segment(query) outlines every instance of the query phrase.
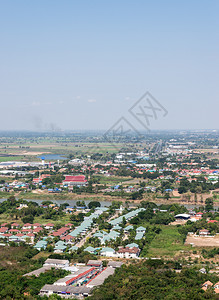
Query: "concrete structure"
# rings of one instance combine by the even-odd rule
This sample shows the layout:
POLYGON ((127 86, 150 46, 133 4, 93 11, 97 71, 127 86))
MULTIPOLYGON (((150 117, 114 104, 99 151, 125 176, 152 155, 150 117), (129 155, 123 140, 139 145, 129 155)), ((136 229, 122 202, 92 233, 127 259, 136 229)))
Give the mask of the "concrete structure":
POLYGON ((108 263, 108 267, 116 268, 120 268, 123 264, 123 262, 117 261, 111 261, 108 263))
POLYGON ((95 267, 102 268, 102 261, 98 260, 89 260, 87 264, 87 266, 95 267))
POLYGON ((75 297, 80 299, 91 295, 91 288, 84 286, 77 287, 73 286, 65 286, 51 285, 47 284, 43 286, 40 291, 40 296, 44 296, 44 295, 48 296, 54 294, 66 298, 70 298, 75 297))
POLYGON ((108 267, 106 268, 95 277, 88 282, 87 287, 93 288, 94 287, 102 285, 104 283, 105 279, 109 277, 109 276, 114 274, 115 270, 114 268, 108 267))
POLYGON ((42 267, 38 269, 31 272, 27 273, 23 275, 25 277, 34 276, 38 277, 41 273, 45 273, 46 271, 51 269, 53 267, 52 265, 48 266, 50 265, 43 267, 42 267))
POLYGON ((96 269, 95 267, 91 267, 87 266, 85 267, 81 267, 79 270, 72 274, 68 275, 65 277, 60 279, 53 284, 56 285, 62 285, 67 286, 77 284, 80 280, 80 282, 86 279, 88 278, 86 277, 91 277, 95 272, 96 274, 96 269))
POLYGON ((48 258, 44 263, 43 267, 44 266, 50 266, 60 268, 69 267, 69 262, 68 260, 56 259, 52 259, 48 258))
POLYGON ((199 235, 202 236, 206 236, 210 235, 210 234, 209 230, 205 229, 201 229, 200 231, 199 229, 199 235))

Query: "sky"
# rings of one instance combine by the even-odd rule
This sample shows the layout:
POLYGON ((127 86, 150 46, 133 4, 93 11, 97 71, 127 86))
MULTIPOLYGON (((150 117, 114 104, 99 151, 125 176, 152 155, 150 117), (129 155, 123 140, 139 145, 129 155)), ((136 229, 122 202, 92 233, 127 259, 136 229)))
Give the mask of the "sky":
POLYGON ((74 130, 99 129, 108 130, 122 117, 135 128, 145 130, 149 126, 151 130, 163 129, 218 129, 219 95, 219 1, 188 0, 182 1, 112 0, 108 1, 86 0, 66 0, 10 1, 0 0, 0 91, 1 107, 0 130, 32 130, 36 131, 53 130, 74 130), (131 109, 147 91, 155 99, 141 106, 149 117, 144 118, 146 123, 139 121, 140 113, 131 109), (157 110, 150 108, 156 104, 157 110))

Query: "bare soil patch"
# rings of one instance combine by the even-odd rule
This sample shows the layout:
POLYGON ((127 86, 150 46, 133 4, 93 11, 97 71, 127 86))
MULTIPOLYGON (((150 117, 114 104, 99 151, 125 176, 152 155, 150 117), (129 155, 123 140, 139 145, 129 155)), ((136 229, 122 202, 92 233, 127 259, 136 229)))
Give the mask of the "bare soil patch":
POLYGON ((213 236, 215 237, 201 237, 192 235, 188 235, 186 239, 185 244, 193 244, 194 246, 201 247, 219 247, 219 235, 213 236))

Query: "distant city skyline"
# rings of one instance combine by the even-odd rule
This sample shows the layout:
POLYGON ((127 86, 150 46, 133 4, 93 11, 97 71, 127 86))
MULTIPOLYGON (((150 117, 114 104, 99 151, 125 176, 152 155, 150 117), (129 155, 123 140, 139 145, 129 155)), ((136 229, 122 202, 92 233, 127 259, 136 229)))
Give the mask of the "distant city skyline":
POLYGON ((32 2, 22 0, 18 2, 1 1, 0 6, 0 32, 1 36, 0 61, 0 91, 1 107, 0 130, 58 131, 63 130, 108 130, 122 117, 138 130, 146 130, 137 117, 129 109, 148 91, 167 112, 150 119, 150 130, 218 129, 219 93, 218 85, 219 79, 219 20, 218 16, 219 2, 215 0, 209 2, 196 0, 192 1, 177 2, 172 0, 162 1, 156 0, 152 2, 142 0, 132 1, 126 0, 105 2, 99 1, 61 1, 52 0, 32 2))

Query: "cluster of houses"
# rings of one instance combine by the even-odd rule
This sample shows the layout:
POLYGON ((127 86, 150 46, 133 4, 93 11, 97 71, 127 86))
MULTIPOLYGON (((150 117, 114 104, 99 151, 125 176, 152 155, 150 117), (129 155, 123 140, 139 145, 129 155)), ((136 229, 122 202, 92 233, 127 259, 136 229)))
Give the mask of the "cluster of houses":
MULTIPOLYGON (((95 211, 88 216, 85 216, 84 219, 79 226, 75 227, 70 223, 65 224, 63 227, 57 229, 53 223, 44 224, 36 223, 32 224, 28 223, 21 225, 15 222, 11 224, 4 223, 0 225, 0 238, 4 242, 14 242, 18 243, 23 242, 33 245, 34 248, 40 251, 46 249, 49 245, 53 247, 54 253, 62 253, 66 251, 76 251, 78 248, 77 243, 90 232, 93 230, 92 236, 98 238, 103 248, 94 248, 90 246, 83 250, 95 254, 99 254, 103 256, 126 258, 138 258, 140 251, 138 244, 134 244, 126 245, 126 247, 119 247, 118 251, 104 246, 109 242, 114 241, 121 236, 121 229, 127 236, 133 228, 133 225, 129 225, 124 228, 118 224, 124 221, 128 221, 134 217, 140 212, 146 210, 143 208, 135 209, 121 216, 109 221, 109 223, 113 226, 111 230, 107 231, 101 230, 95 230, 95 226, 93 224, 93 220, 99 217, 104 212, 109 209, 105 207, 97 207, 95 211)), ((146 228, 141 226, 136 229, 135 241, 141 240, 145 234, 146 228)))
POLYGON ((30 244, 34 244, 34 239, 36 235, 44 229, 42 225, 38 223, 34 223, 34 224, 27 223, 22 226, 16 222, 11 224, 3 223, 0 226, 0 238, 4 240, 6 240, 10 242, 25 242, 30 244))
POLYGON ((72 247, 68 250, 77 250, 77 247, 74 245, 76 240, 83 238, 92 227, 93 229, 93 219, 98 218, 102 213, 109 208, 104 207, 100 207, 95 209, 94 213, 87 217, 85 216, 83 221, 78 227, 74 228, 73 224, 69 223, 62 227, 58 229, 55 229, 55 225, 53 223, 49 223, 44 225, 37 223, 32 224, 28 223, 21 225, 17 223, 8 224, 4 223, 0 225, 0 237, 3 241, 7 240, 9 242, 17 242, 15 243, 24 242, 33 245, 34 248, 38 250, 45 250, 48 244, 56 237, 58 240, 54 245, 54 253, 60 253, 64 252, 67 248, 72 247))
MULTIPOLYGON (((182 167, 176 167, 176 163, 167 160, 167 165, 161 169, 157 167, 155 163, 151 164, 145 163, 138 163, 138 159, 149 159, 146 154, 139 153, 131 154, 137 158, 129 161, 120 159, 126 155, 120 153, 116 156, 119 158, 114 161, 115 162, 109 161, 105 163, 97 162, 92 162, 89 160, 73 159, 67 163, 72 167, 71 172, 73 174, 79 174, 77 175, 64 175, 64 180, 60 183, 55 183, 57 187, 55 188, 47 188, 47 184, 43 184, 43 179, 50 177, 50 174, 42 174, 45 168, 54 170, 54 163, 45 163, 45 161, 33 163, 13 162, 12 163, 8 162, 1 163, 0 167, 5 169, 2 174, 13 176, 18 175, 19 179, 9 183, 3 184, 0 186, 0 190, 5 191, 10 191, 15 189, 30 190, 30 183, 26 182, 25 176, 29 174, 35 174, 35 172, 42 169, 38 177, 33 178, 32 185, 35 185, 39 189, 49 190, 47 192, 61 192, 67 189, 72 192, 74 186, 81 187, 86 186, 87 182, 85 174, 92 171, 92 174, 98 175, 109 176, 116 175, 122 165, 126 165, 127 169, 141 175, 146 172, 154 173, 155 172, 159 172, 158 181, 173 179, 170 175, 164 175, 164 173, 170 171, 176 174, 176 184, 179 184, 181 179, 185 177, 190 181, 195 180, 194 176, 203 175, 208 182, 217 183, 219 178, 219 173, 218 169, 211 169, 208 167, 197 167, 197 163, 192 162, 188 163, 181 162, 182 167), (16 171, 23 166, 27 167, 31 166, 32 167, 36 166, 36 170, 26 171, 16 171)), ((104 192, 113 192, 121 190, 118 185, 111 187, 107 186, 100 191, 104 192)), ((134 186, 130 185, 122 190, 128 193, 139 191, 139 186, 134 186)), ((157 188, 157 184, 144 187, 145 191, 155 192, 157 188)), ((58 164, 60 174, 65 174, 67 169, 64 164, 58 164)), ((187 159, 189 154, 182 157, 187 159)), ((168 192, 173 192, 170 188, 168 192)))
POLYGON ((116 252, 113 248, 109 247, 96 248, 89 246, 83 250, 93 254, 98 254, 101 256, 116 258, 122 258, 131 259, 129 258, 137 259, 139 256, 141 249, 140 251, 139 245, 135 243, 130 243, 132 244, 129 244, 124 247, 119 246, 117 251, 116 252))
MULTIPOLYGON (((154 185, 149 185, 144 187, 144 191, 156 192, 156 191, 160 181, 165 181, 173 178, 170 176, 164 176, 164 172, 170 171, 176 174, 176 185, 179 184, 181 179, 185 177, 190 181, 195 180, 194 176, 203 175, 208 182, 217 183, 219 178, 219 171, 215 169, 213 171, 207 167, 196 168, 193 162, 190 167, 180 168, 175 168, 174 164, 170 162, 167 163, 167 167, 162 168, 164 169, 157 168, 155 164, 139 164, 134 161, 132 163, 124 162, 115 163, 109 162, 100 165, 97 161, 91 165, 85 164, 78 166, 72 166, 72 174, 80 174, 78 175, 64 175, 64 180, 60 183, 56 183, 56 188, 47 188, 47 184, 43 184, 43 179, 50 177, 50 174, 41 174, 37 177, 33 178, 32 183, 36 188, 46 190, 51 193, 59 193, 67 189, 72 192, 74 186, 81 187, 85 186, 88 184, 85 174, 89 171, 96 175, 100 175, 109 176, 116 175, 121 166, 128 163, 127 169, 132 171, 141 175, 145 172, 149 172, 151 173, 158 172, 160 174, 154 182, 154 185), (156 184, 157 180, 158 184, 156 184)), ((26 191, 30 191, 30 183, 26 182, 26 179, 22 180, 21 177, 25 178, 26 173, 24 174, 20 174, 20 178, 9 183, 1 184, 0 190, 9 192, 18 189, 26 191)), ((139 191, 140 187, 131 185, 122 189, 125 193, 130 193, 139 191)), ((116 185, 111 187, 107 186, 100 192, 113 192, 120 191, 120 185, 116 185)), ((61 168, 64 174, 67 168, 61 168)), ((166 192, 172 192, 172 189, 167 189, 166 192)), ((47 165, 48 169, 53 166, 47 165)), ((28 173, 33 173, 33 170, 28 173)), ((6 171, 10 173, 10 170, 6 171)), ((176 186, 175 189, 177 191, 176 186)))

